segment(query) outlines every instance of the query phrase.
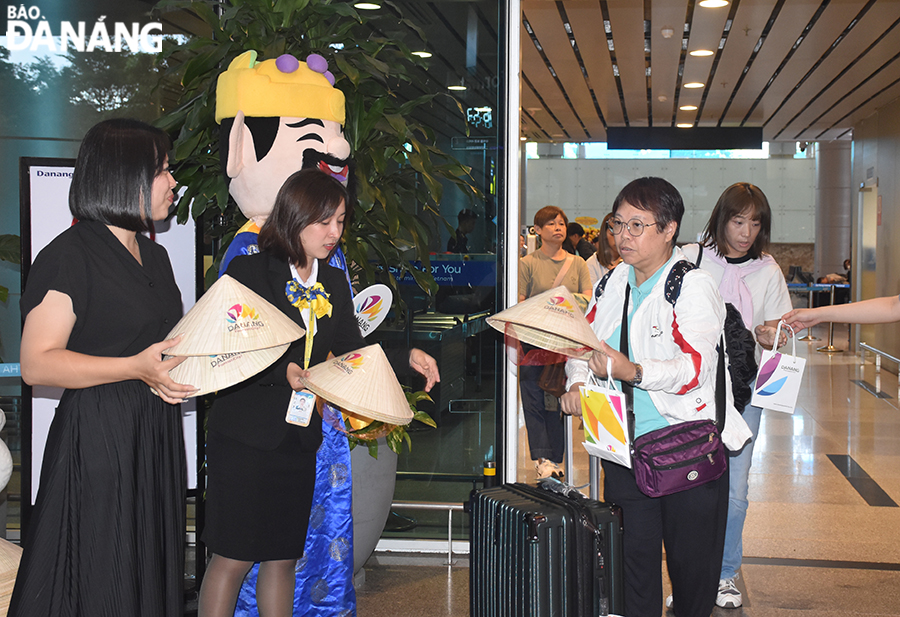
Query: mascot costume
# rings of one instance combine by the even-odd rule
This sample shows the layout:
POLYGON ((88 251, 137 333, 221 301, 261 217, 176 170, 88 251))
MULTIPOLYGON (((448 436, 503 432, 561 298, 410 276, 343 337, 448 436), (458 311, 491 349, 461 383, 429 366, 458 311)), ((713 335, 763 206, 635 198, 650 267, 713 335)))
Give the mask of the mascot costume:
MULTIPOLYGON (((218 79, 216 117, 221 126, 220 153, 230 192, 248 221, 236 234, 223 259, 220 275, 236 255, 258 253, 257 239, 259 231, 274 206, 276 194, 286 179, 301 168, 315 167, 339 179, 354 196, 349 144, 341 131, 345 119, 344 94, 334 86, 334 77, 327 69, 327 61, 319 55, 309 55, 304 63, 288 54, 258 63, 256 51, 248 51, 236 58, 218 79)), ((316 484, 304 556, 297 563, 293 616, 344 616, 356 615, 356 599, 352 583, 353 561, 352 491, 349 448, 346 435, 340 431, 341 414, 326 404, 323 425, 323 442, 317 453, 316 484)), ((237 602, 235 616, 257 616, 256 597, 257 564, 246 577, 237 602)), ((339 248, 329 264, 348 272, 343 254, 339 248)))

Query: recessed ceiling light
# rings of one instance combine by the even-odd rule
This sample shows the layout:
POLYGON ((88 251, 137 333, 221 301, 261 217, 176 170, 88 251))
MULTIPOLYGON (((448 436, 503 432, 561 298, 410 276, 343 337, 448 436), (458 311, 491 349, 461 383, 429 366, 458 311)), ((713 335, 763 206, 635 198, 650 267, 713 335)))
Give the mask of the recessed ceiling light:
POLYGON ((467 89, 466 86, 462 85, 451 85, 447 87, 448 90, 459 91, 464 91, 467 89))
POLYGON ((376 10, 382 8, 379 4, 368 2, 361 2, 353 5, 356 8, 362 10, 376 10))
POLYGON ((720 8, 728 5, 729 3, 725 0, 702 0, 699 3, 700 6, 706 8, 720 8))
POLYGON ((520 136, 520 141, 527 141, 527 137, 523 136, 521 138, 520 136))
POLYGON ((705 84, 698 82, 690 82, 684 84, 684 87, 694 89, 698 88, 702 88, 706 85, 705 84))
POLYGON ((422 58, 428 58, 432 57, 432 53, 425 51, 415 51, 411 54, 422 58))
POLYGON ((694 105, 684 105, 679 107, 680 110, 687 111, 694 111, 698 109, 698 107, 694 105))
POLYGON ((693 128, 693 124, 689 123, 677 123, 676 126, 678 128, 693 128))
POLYGON ((715 53, 711 50, 699 49, 689 52, 691 56, 700 57, 705 57, 710 56, 715 53))

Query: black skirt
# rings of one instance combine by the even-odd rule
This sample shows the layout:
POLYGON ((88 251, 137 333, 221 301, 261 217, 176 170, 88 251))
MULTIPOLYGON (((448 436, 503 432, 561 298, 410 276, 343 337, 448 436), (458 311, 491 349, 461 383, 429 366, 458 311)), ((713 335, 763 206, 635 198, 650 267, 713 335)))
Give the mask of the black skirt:
POLYGON ((208 470, 206 500, 206 522, 202 538, 212 553, 243 561, 258 561, 298 559, 303 555, 315 484, 316 453, 302 450, 298 430, 288 430, 281 444, 274 450, 256 449, 210 429, 207 439, 207 458, 208 470))
POLYGON ((44 455, 40 486, 8 615, 43 617, 54 615, 78 617, 121 616, 158 617, 183 614, 186 465, 180 408, 162 402, 143 382, 127 381, 65 392, 52 422, 44 455))

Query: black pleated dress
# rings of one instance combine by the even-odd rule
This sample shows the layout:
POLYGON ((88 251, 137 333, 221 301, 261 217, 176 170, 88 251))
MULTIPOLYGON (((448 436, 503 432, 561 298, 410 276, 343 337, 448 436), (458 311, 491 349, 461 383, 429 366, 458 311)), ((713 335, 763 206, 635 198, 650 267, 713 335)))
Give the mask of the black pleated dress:
MULTIPOLYGON (((41 617, 170 616, 183 614, 183 597, 186 467, 180 407, 166 404, 141 381, 126 381, 94 387, 65 391, 53 419, 44 455, 40 486, 24 546, 23 555, 8 615, 41 617)), ((165 249, 140 235, 141 266, 104 224, 80 221, 43 249, 30 270, 21 303, 23 316, 37 306, 50 289, 70 296, 77 319, 67 349, 96 356, 131 356, 162 340, 181 315, 180 296, 165 249)))

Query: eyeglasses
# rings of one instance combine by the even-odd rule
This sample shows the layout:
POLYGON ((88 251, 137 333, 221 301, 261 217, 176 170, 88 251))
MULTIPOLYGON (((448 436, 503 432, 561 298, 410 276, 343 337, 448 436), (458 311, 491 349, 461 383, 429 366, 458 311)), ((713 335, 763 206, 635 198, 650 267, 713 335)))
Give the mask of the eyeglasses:
POLYGON ((619 219, 612 219, 608 224, 609 229, 613 235, 619 235, 625 227, 633 237, 637 237, 643 234, 645 228, 657 225, 657 223, 644 223, 637 219, 633 219, 627 223, 619 219))

